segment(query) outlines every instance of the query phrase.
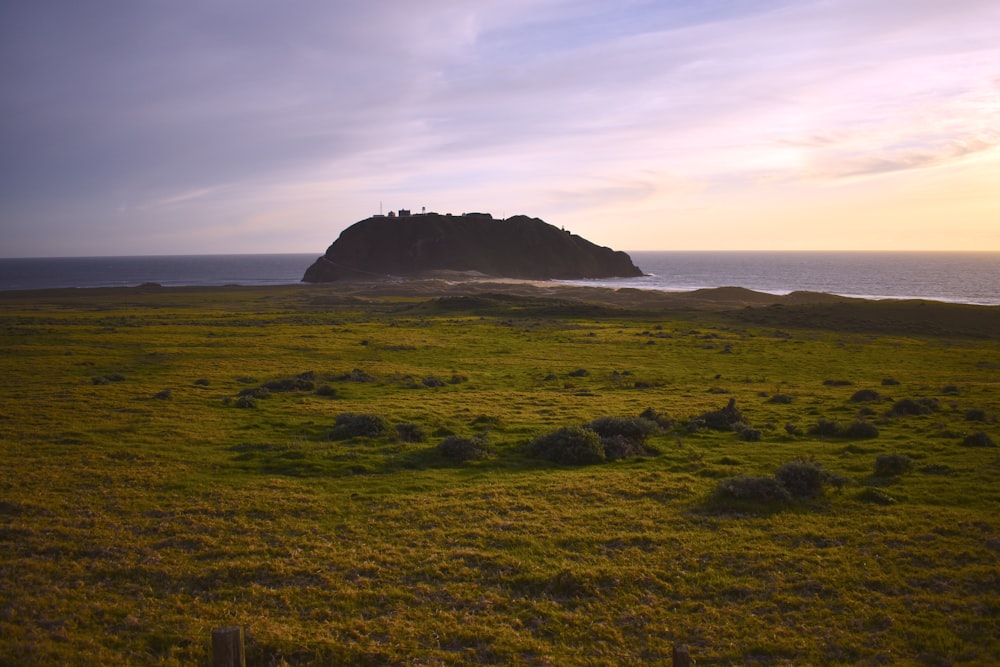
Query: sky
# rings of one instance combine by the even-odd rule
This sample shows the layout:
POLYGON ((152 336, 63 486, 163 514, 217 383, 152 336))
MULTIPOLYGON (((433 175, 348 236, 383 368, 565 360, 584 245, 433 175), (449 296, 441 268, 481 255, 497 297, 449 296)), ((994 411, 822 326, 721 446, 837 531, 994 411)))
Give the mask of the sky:
POLYGON ((1000 3, 995 0, 292 0, 33 0, 0 3, 0 257, 323 252, 344 228, 375 213, 399 209, 536 216, 599 244, 625 250, 1000 250, 1000 3))

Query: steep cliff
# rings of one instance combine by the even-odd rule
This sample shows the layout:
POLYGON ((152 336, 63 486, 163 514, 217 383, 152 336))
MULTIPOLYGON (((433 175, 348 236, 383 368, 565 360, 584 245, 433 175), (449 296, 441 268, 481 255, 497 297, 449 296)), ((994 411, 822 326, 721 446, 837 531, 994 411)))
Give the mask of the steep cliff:
POLYGON ((477 272, 491 276, 524 279, 575 279, 641 276, 641 272, 626 253, 599 246, 538 219, 520 215, 500 221, 487 214, 471 214, 452 216, 431 213, 411 216, 367 218, 349 227, 305 273, 303 282, 319 282, 392 276, 408 276, 441 270, 477 272))

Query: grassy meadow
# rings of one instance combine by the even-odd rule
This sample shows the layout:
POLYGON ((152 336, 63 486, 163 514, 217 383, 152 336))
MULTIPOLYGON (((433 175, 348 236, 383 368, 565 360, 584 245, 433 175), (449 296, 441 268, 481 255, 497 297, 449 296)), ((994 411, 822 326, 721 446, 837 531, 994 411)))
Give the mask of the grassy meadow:
POLYGON ((599 290, 507 292, 497 285, 463 293, 291 286, 262 288, 111 289, 0 294, 0 664, 210 665, 212 627, 243 625, 250 665, 668 665, 673 644, 688 645, 698 665, 987 665, 1000 657, 1000 383, 1000 309, 922 304, 840 303, 688 307, 599 290), (660 420, 645 442, 646 454, 589 465, 562 465, 528 455, 528 444, 541 435, 605 417, 636 418, 649 408, 660 420), (837 480, 815 494, 775 500, 754 495, 783 465, 796 460, 837 480), (447 439, 486 443, 479 457, 463 460, 438 447, 447 439), (705 427, 731 400, 742 416, 737 430, 705 427), (368 416, 369 433, 351 433, 344 415, 368 416), (898 466, 876 474, 877 460, 898 466))

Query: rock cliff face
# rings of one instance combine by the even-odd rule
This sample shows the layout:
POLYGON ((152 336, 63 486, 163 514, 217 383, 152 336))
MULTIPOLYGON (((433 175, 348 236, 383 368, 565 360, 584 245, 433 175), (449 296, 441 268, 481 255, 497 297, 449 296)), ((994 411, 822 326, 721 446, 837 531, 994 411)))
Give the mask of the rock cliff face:
POLYGON ((490 214, 470 214, 451 216, 431 213, 411 216, 367 218, 349 227, 306 272, 303 278, 305 282, 328 282, 347 279, 361 280, 391 276, 407 276, 436 271, 478 272, 489 276, 538 280, 631 277, 643 275, 626 253, 599 246, 535 218, 517 216, 503 220, 494 220, 490 214))

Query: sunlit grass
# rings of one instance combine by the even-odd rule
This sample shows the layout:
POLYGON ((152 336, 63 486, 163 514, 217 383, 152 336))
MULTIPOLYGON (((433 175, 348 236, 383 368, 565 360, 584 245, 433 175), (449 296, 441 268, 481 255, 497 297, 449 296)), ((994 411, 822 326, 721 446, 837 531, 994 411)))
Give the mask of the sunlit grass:
POLYGON ((284 288, 140 293, 124 290, 2 302, 0 377, 0 540, 0 653, 8 664, 207 664, 211 628, 236 623, 248 627, 248 653, 255 664, 663 664, 675 642, 689 645, 699 664, 989 664, 998 653, 1000 459, 995 448, 962 446, 964 434, 981 430, 1000 441, 999 341, 747 325, 709 313, 647 313, 551 316, 535 311, 438 309, 420 299, 375 299, 360 305, 328 291, 284 288), (527 459, 523 446, 537 434, 611 415, 635 416, 649 406, 677 421, 676 427, 649 440, 661 454, 578 469, 527 459), (812 501, 776 508, 718 506, 711 498, 720 478, 772 474, 782 463, 802 455, 848 477, 852 484, 812 501), (401 442, 393 436, 332 440, 329 433, 341 413, 369 413, 422 427, 425 442, 401 442), (745 443, 730 432, 688 431, 687 421, 732 399, 763 439, 745 443), (335 398, 311 391, 273 392, 250 409, 234 406, 240 391, 308 372, 335 390, 335 398), (444 436, 486 433, 496 452, 492 458, 455 464, 435 450, 444 436), (804 434, 821 419, 851 423, 866 407, 880 434, 872 440, 820 438, 804 434), (885 418, 893 400, 934 397, 941 407, 931 414, 885 418), (913 468, 895 478, 874 476, 878 454, 909 455, 913 468), (865 387, 880 392, 883 402, 861 405, 848 399, 865 387), (969 422, 968 410, 982 410, 988 421, 969 422))

